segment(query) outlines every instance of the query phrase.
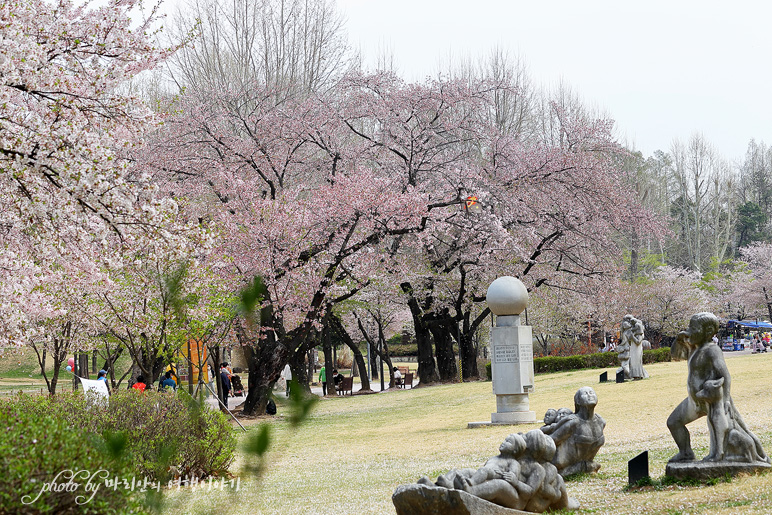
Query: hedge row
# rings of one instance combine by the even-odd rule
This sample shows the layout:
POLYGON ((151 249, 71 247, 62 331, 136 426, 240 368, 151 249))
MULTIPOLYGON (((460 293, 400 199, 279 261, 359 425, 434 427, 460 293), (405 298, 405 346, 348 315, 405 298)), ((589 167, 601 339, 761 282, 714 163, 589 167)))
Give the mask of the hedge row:
POLYGON ((400 357, 417 356, 417 344, 403 344, 389 344, 389 352, 390 356, 395 357, 400 357))
MULTIPOLYGON (((607 352, 603 353, 598 353, 582 355, 564 356, 552 356, 538 357, 534 358, 534 372, 538 374, 574 370, 598 368, 614 368, 618 367, 618 361, 617 354, 613 352, 607 352)), ((670 347, 662 347, 664 348, 643 351, 643 360, 644 364, 671 361, 670 347)), ((488 361, 486 368, 488 379, 491 379, 491 365, 488 361)))

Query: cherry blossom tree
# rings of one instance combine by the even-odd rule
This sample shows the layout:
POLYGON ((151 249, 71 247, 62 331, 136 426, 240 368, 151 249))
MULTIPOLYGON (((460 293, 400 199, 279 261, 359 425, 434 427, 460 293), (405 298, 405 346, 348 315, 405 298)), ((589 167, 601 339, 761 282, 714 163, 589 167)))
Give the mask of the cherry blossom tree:
POLYGON ((51 3, 41 0, 16 0, 0 5, 0 78, 0 200, 3 204, 0 261, 0 343, 20 345, 34 335, 32 319, 37 319, 35 288, 51 274, 60 255, 69 260, 109 259, 111 237, 116 237, 125 245, 151 232, 156 238, 174 230, 168 225, 161 233, 158 215, 168 209, 172 200, 157 198, 148 176, 134 175, 127 157, 153 119, 138 100, 122 93, 120 86, 144 70, 150 69, 174 50, 155 46, 152 29, 157 19, 155 10, 142 20, 130 15, 139 3, 133 0, 112 0, 99 6, 63 0, 51 3))
POLYGON ((169 184, 198 202, 198 208, 222 236, 218 252, 230 259, 235 271, 246 284, 255 274, 264 278, 267 288, 268 318, 261 319, 266 331, 254 343, 253 363, 268 363, 250 376, 250 391, 263 400, 290 354, 302 356, 315 341, 310 337, 331 305, 346 299, 368 282, 369 270, 379 263, 387 239, 424 228, 431 210, 448 204, 447 196, 417 187, 424 166, 439 167, 447 140, 445 119, 454 124, 456 112, 444 106, 450 98, 462 99, 458 88, 449 88, 448 95, 431 88, 421 89, 426 107, 408 104, 427 127, 424 136, 434 131, 432 146, 425 143, 425 163, 410 163, 372 140, 370 129, 379 114, 390 117, 386 107, 377 113, 376 88, 393 86, 392 103, 412 101, 407 87, 394 78, 376 77, 368 80, 356 77, 346 81, 333 96, 275 103, 251 92, 209 94, 207 104, 192 99, 183 119, 168 123, 172 133, 162 144, 167 150, 157 154, 179 156, 174 162, 159 161, 157 168, 171 178, 169 184), (442 116, 429 114, 429 101, 446 110, 442 116))
POLYGON ((324 94, 281 100, 257 87, 182 97, 179 117, 170 117, 152 155, 157 175, 168 192, 185 204, 185 216, 204 219, 215 235, 214 253, 231 264, 230 272, 245 285, 260 275, 266 283, 259 332, 237 332, 250 349, 250 392, 245 411, 259 413, 283 366, 288 362, 298 369, 332 308, 370 286, 374 274, 394 273, 412 311, 419 345, 419 373, 422 384, 436 380, 432 342, 447 379, 455 378, 452 339, 468 342, 488 313, 476 306, 493 275, 505 271, 523 278, 532 289, 558 285, 555 277, 574 276, 586 281, 614 269, 610 259, 618 254, 613 235, 627 225, 655 225, 651 216, 628 194, 616 176, 611 155, 623 151, 610 136, 610 122, 569 116, 556 107, 552 129, 562 136, 527 140, 498 131, 484 111, 495 109, 495 83, 438 80, 410 85, 390 74, 352 74, 324 94), (480 208, 476 215, 463 209, 470 196, 478 196, 480 208))
POLYGON ((772 244, 759 242, 740 249, 741 263, 745 266, 740 266, 731 276, 732 290, 728 299, 734 303, 743 305, 747 313, 757 313, 757 316, 764 312, 772 321, 772 244))
POLYGON ((34 292, 42 297, 38 309, 26 309, 27 314, 36 324, 34 335, 30 332, 29 345, 35 353, 50 395, 55 395, 58 384, 62 365, 67 362, 68 355, 72 352, 80 352, 93 349, 94 343, 91 328, 79 305, 91 295, 106 287, 109 279, 101 271, 93 269, 85 269, 80 262, 76 262, 76 266, 68 266, 67 261, 60 261, 60 265, 42 279, 34 292), (50 379, 47 372, 48 358, 52 358, 53 370, 50 379))

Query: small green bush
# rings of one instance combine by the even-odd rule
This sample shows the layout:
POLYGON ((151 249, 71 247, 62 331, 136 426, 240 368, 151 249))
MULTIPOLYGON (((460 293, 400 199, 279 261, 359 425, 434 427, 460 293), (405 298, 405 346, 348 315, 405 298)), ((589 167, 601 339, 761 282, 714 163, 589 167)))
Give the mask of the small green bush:
POLYGON ((103 452, 106 443, 94 434, 90 438, 59 413, 53 413, 37 409, 28 409, 31 405, 40 406, 48 403, 23 398, 0 402, 0 462, 2 469, 0 476, 0 513, 38 514, 50 513, 118 514, 143 511, 135 501, 131 491, 123 488, 111 489, 104 486, 104 478, 129 477, 133 475, 131 464, 126 459, 112 458, 103 452), (44 485, 52 485, 54 480, 56 485, 77 484, 73 491, 52 489, 43 492, 44 485), (85 485, 92 474, 96 474, 92 480, 92 486, 100 485, 93 497, 85 485))
MULTIPOLYGON (((534 358, 534 373, 544 373, 584 369, 593 368, 603 368, 618 367, 618 361, 617 354, 612 352, 581 355, 565 356, 547 356, 534 358)), ((643 363, 645 364, 671 361, 670 348, 664 347, 659 349, 643 350, 643 363)), ((486 365, 486 371, 489 381, 492 377, 491 364, 489 361, 486 365)))
POLYGON ((130 450, 136 461, 140 473, 155 478, 163 478, 168 465, 172 465, 180 476, 195 476, 200 478, 225 473, 233 459, 236 442, 232 429, 220 410, 200 409, 187 393, 179 390, 176 396, 163 392, 146 392, 142 396, 131 390, 123 390, 114 393, 110 399, 110 405, 105 422, 107 430, 123 432, 127 436, 130 450), (159 459, 163 454, 167 455, 168 464, 159 459))

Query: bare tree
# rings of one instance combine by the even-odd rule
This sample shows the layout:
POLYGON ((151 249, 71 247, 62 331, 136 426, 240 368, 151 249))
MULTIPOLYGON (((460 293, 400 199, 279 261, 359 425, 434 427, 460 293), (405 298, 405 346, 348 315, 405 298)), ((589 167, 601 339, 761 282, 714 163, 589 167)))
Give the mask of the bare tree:
POLYGON ((674 176, 679 195, 673 208, 682 229, 683 243, 687 252, 689 268, 702 272, 705 262, 703 252, 704 222, 710 210, 710 204, 713 200, 711 186, 720 173, 720 165, 715 151, 702 135, 695 133, 685 145, 676 139, 671 148, 674 164, 674 176))
POLYGON ((349 56, 347 43, 343 28, 344 19, 335 9, 331 0, 235 0, 231 2, 220 0, 191 0, 178 10, 172 34, 177 40, 193 30, 197 35, 193 43, 176 54, 171 63, 172 76, 179 85, 203 90, 239 88, 256 83, 268 90, 285 95, 317 90, 346 68, 349 56))
POLYGON ((475 59, 467 58, 460 61, 450 61, 446 64, 447 68, 443 74, 455 79, 460 79, 472 82, 482 80, 489 81, 493 89, 492 109, 482 114, 488 118, 487 122, 505 134, 525 139, 531 137, 538 130, 537 113, 540 93, 534 86, 524 58, 500 47, 495 47, 486 55, 475 59))

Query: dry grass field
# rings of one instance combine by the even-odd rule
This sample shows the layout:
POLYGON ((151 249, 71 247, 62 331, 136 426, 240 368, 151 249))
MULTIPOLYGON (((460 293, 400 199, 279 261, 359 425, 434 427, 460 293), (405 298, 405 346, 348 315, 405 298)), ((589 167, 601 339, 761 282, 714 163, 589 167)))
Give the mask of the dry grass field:
MULTIPOLYGON (((181 513, 278 514, 394 514, 391 496, 397 484, 415 482, 422 474, 434 478, 452 467, 480 466, 488 457, 497 453, 498 446, 509 432, 526 431, 539 425, 467 429, 467 422, 489 420, 495 405, 490 383, 482 382, 420 388, 413 390, 322 400, 304 425, 293 431, 282 417, 282 404, 277 418, 252 424, 271 423, 274 442, 267 470, 259 480, 243 480, 240 492, 195 490, 172 492, 172 511, 181 513)), ((606 419, 606 443, 595 459, 603 466, 598 474, 568 482, 568 492, 582 504, 578 514, 772 514, 772 474, 744 477, 711 485, 675 485, 627 489, 627 461, 644 450, 649 450, 651 476, 655 482, 663 476, 667 459, 677 451, 664 422, 672 410, 685 397, 686 362, 647 365, 651 379, 636 382, 598 384, 599 369, 536 376, 536 393, 531 396, 531 406, 539 418, 548 408, 573 407, 573 393, 583 385, 594 386, 600 400, 596 412, 606 419)), ((772 366, 772 354, 727 357, 735 403, 751 429, 759 436, 767 452, 772 451, 772 388, 769 371, 772 366)), ((707 454, 707 426, 703 418, 690 425, 695 451, 700 457, 707 454)), ((244 458, 240 455, 232 471, 238 475, 244 458)))

